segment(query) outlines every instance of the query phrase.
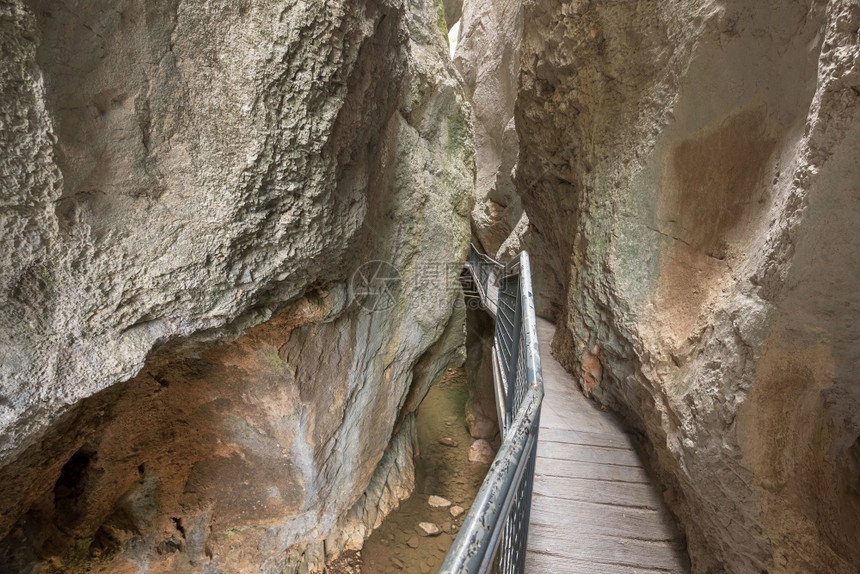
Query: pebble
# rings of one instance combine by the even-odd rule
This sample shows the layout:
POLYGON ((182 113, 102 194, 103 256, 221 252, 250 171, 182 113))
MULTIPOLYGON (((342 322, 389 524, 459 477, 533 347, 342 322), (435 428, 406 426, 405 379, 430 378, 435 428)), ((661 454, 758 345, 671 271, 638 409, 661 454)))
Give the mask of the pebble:
POLYGON ((425 522, 421 522, 418 526, 420 532, 425 536, 436 536, 441 533, 441 529, 436 524, 425 522))
POLYGON ((456 519, 457 518, 462 515, 465 511, 463 507, 458 505, 454 505, 453 507, 452 505, 449 511, 452 517, 456 519))
POLYGON ((407 544, 408 547, 415 549, 419 547, 420 543, 419 538, 416 536, 412 536, 412 537, 408 539, 407 544))
POLYGON ((392 557, 391 560, 392 564, 396 567, 400 569, 404 569, 405 568, 405 564, 403 561, 396 557, 392 557))
POLYGON ((452 447, 457 447, 459 443, 452 438, 450 437, 445 437, 441 439, 440 438, 439 443, 445 446, 452 447))
POLYGON ((439 496, 431 495, 428 500, 429 505, 434 508, 447 508, 451 506, 452 502, 444 498, 439 496))

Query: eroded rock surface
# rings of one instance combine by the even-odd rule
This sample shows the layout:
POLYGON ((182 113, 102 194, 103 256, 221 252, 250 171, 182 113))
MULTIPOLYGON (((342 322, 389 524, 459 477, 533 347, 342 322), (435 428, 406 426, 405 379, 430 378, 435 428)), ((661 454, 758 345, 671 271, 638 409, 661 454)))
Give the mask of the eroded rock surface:
MULTIPOLYGON (((468 385, 468 399, 465 406, 465 422, 471 438, 493 440, 499 433, 499 426, 493 378, 492 353, 494 338, 494 322, 491 315, 486 310, 469 308, 467 312, 466 322, 467 328, 466 338, 467 358, 465 364, 465 369, 468 385)), ((474 305, 478 299, 470 299, 469 303, 474 305)))
POLYGON ((472 215, 473 240, 487 253, 494 256, 516 225, 522 214, 520 200, 513 183, 513 171, 517 161, 518 141, 514 118, 520 62, 520 45, 523 26, 522 0, 468 1, 464 6, 455 62, 465 81, 468 97, 473 106, 477 172, 476 202, 472 215))
POLYGON ((464 0, 441 0, 446 21, 447 28, 450 30, 462 17, 464 0))
POLYGON ((860 403, 858 331, 860 227, 857 155, 860 151, 860 4, 852 0, 765 2, 566 2, 537 0, 526 2, 521 84, 516 119, 522 145, 517 183, 531 227, 520 239, 535 261, 542 314, 559 320, 553 353, 579 377, 586 393, 618 409, 648 437, 667 496, 686 529, 694 572, 854 572, 860 561, 860 482, 860 403))
POLYGON ((0 379, 1 570, 16 571, 37 563, 65 572, 99 563, 108 571, 273 572, 319 564, 329 555, 356 545, 411 488, 410 388, 414 379, 424 389, 459 353, 463 323, 451 318, 457 294, 417 278, 428 265, 463 259, 472 202, 473 160, 469 115, 439 27, 436 2, 394 1, 255 3, 124 2, 114 6, 9 0, 0 4, 1 178, 0 379), (352 301, 348 281, 362 261, 390 261, 404 277, 392 307, 372 313, 352 301))

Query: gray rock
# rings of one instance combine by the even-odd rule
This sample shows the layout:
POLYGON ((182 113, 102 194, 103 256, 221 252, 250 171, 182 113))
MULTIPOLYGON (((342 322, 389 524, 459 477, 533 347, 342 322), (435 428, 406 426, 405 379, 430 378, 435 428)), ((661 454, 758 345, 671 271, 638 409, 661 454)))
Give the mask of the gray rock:
POLYGON ((469 393, 465 408, 465 422, 471 436, 475 438, 493 439, 498 431, 495 391, 493 383, 492 350, 494 338, 494 321, 485 311, 469 309, 467 313, 467 327, 466 344, 468 351, 465 367, 469 393))
POLYGON ((464 1, 462 0, 442 0, 447 27, 449 29, 461 19, 464 1))
POLYGON ((472 213, 472 227, 476 241, 489 255, 495 255, 504 241, 511 233, 523 213, 521 203, 512 179, 518 156, 518 139, 514 114, 520 65, 520 46, 523 28, 523 0, 467 1, 464 5, 455 62, 466 83, 467 93, 474 111, 477 177, 476 186, 476 203, 472 213))

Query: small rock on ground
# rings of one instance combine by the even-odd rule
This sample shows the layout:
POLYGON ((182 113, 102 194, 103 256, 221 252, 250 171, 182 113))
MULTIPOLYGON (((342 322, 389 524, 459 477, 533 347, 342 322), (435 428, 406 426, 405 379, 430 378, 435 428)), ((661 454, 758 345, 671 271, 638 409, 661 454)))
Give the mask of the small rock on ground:
POLYGON ((415 549, 419 547, 420 543, 419 539, 417 536, 413 536, 408 539, 407 544, 409 547, 415 549))
POLYGON ((439 443, 445 446, 452 447, 457 447, 459 443, 452 438, 450 437, 445 437, 441 439, 440 438, 439 443))
POLYGON ((428 500, 429 505, 434 508, 447 508, 451 506, 452 502, 444 498, 439 496, 431 495, 428 500))
POLYGON ((465 511, 463 507, 458 505, 454 505, 453 507, 452 505, 449 511, 452 517, 456 519, 457 518, 462 515, 465 511))
POLYGON ((425 522, 421 522, 418 526, 420 532, 425 536, 436 536, 441 533, 441 529, 436 524, 425 522))

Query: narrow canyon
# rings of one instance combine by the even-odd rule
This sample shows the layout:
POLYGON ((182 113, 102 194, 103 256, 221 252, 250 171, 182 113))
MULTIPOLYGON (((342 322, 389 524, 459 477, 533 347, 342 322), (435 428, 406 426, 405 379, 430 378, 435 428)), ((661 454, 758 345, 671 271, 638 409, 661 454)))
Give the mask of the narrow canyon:
POLYGON ((427 494, 448 494, 467 507, 503 438, 493 386, 493 320, 464 292, 461 279, 470 244, 503 264, 524 250, 530 257, 537 315, 556 326, 550 352, 575 381, 570 390, 624 421, 680 534, 692 574, 856 574, 860 562, 860 0, 117 0, 0 0, 0 572, 36 574, 423 572, 437 566, 464 517, 446 521, 444 534, 412 544, 434 544, 420 565, 384 553, 414 537, 427 494))

